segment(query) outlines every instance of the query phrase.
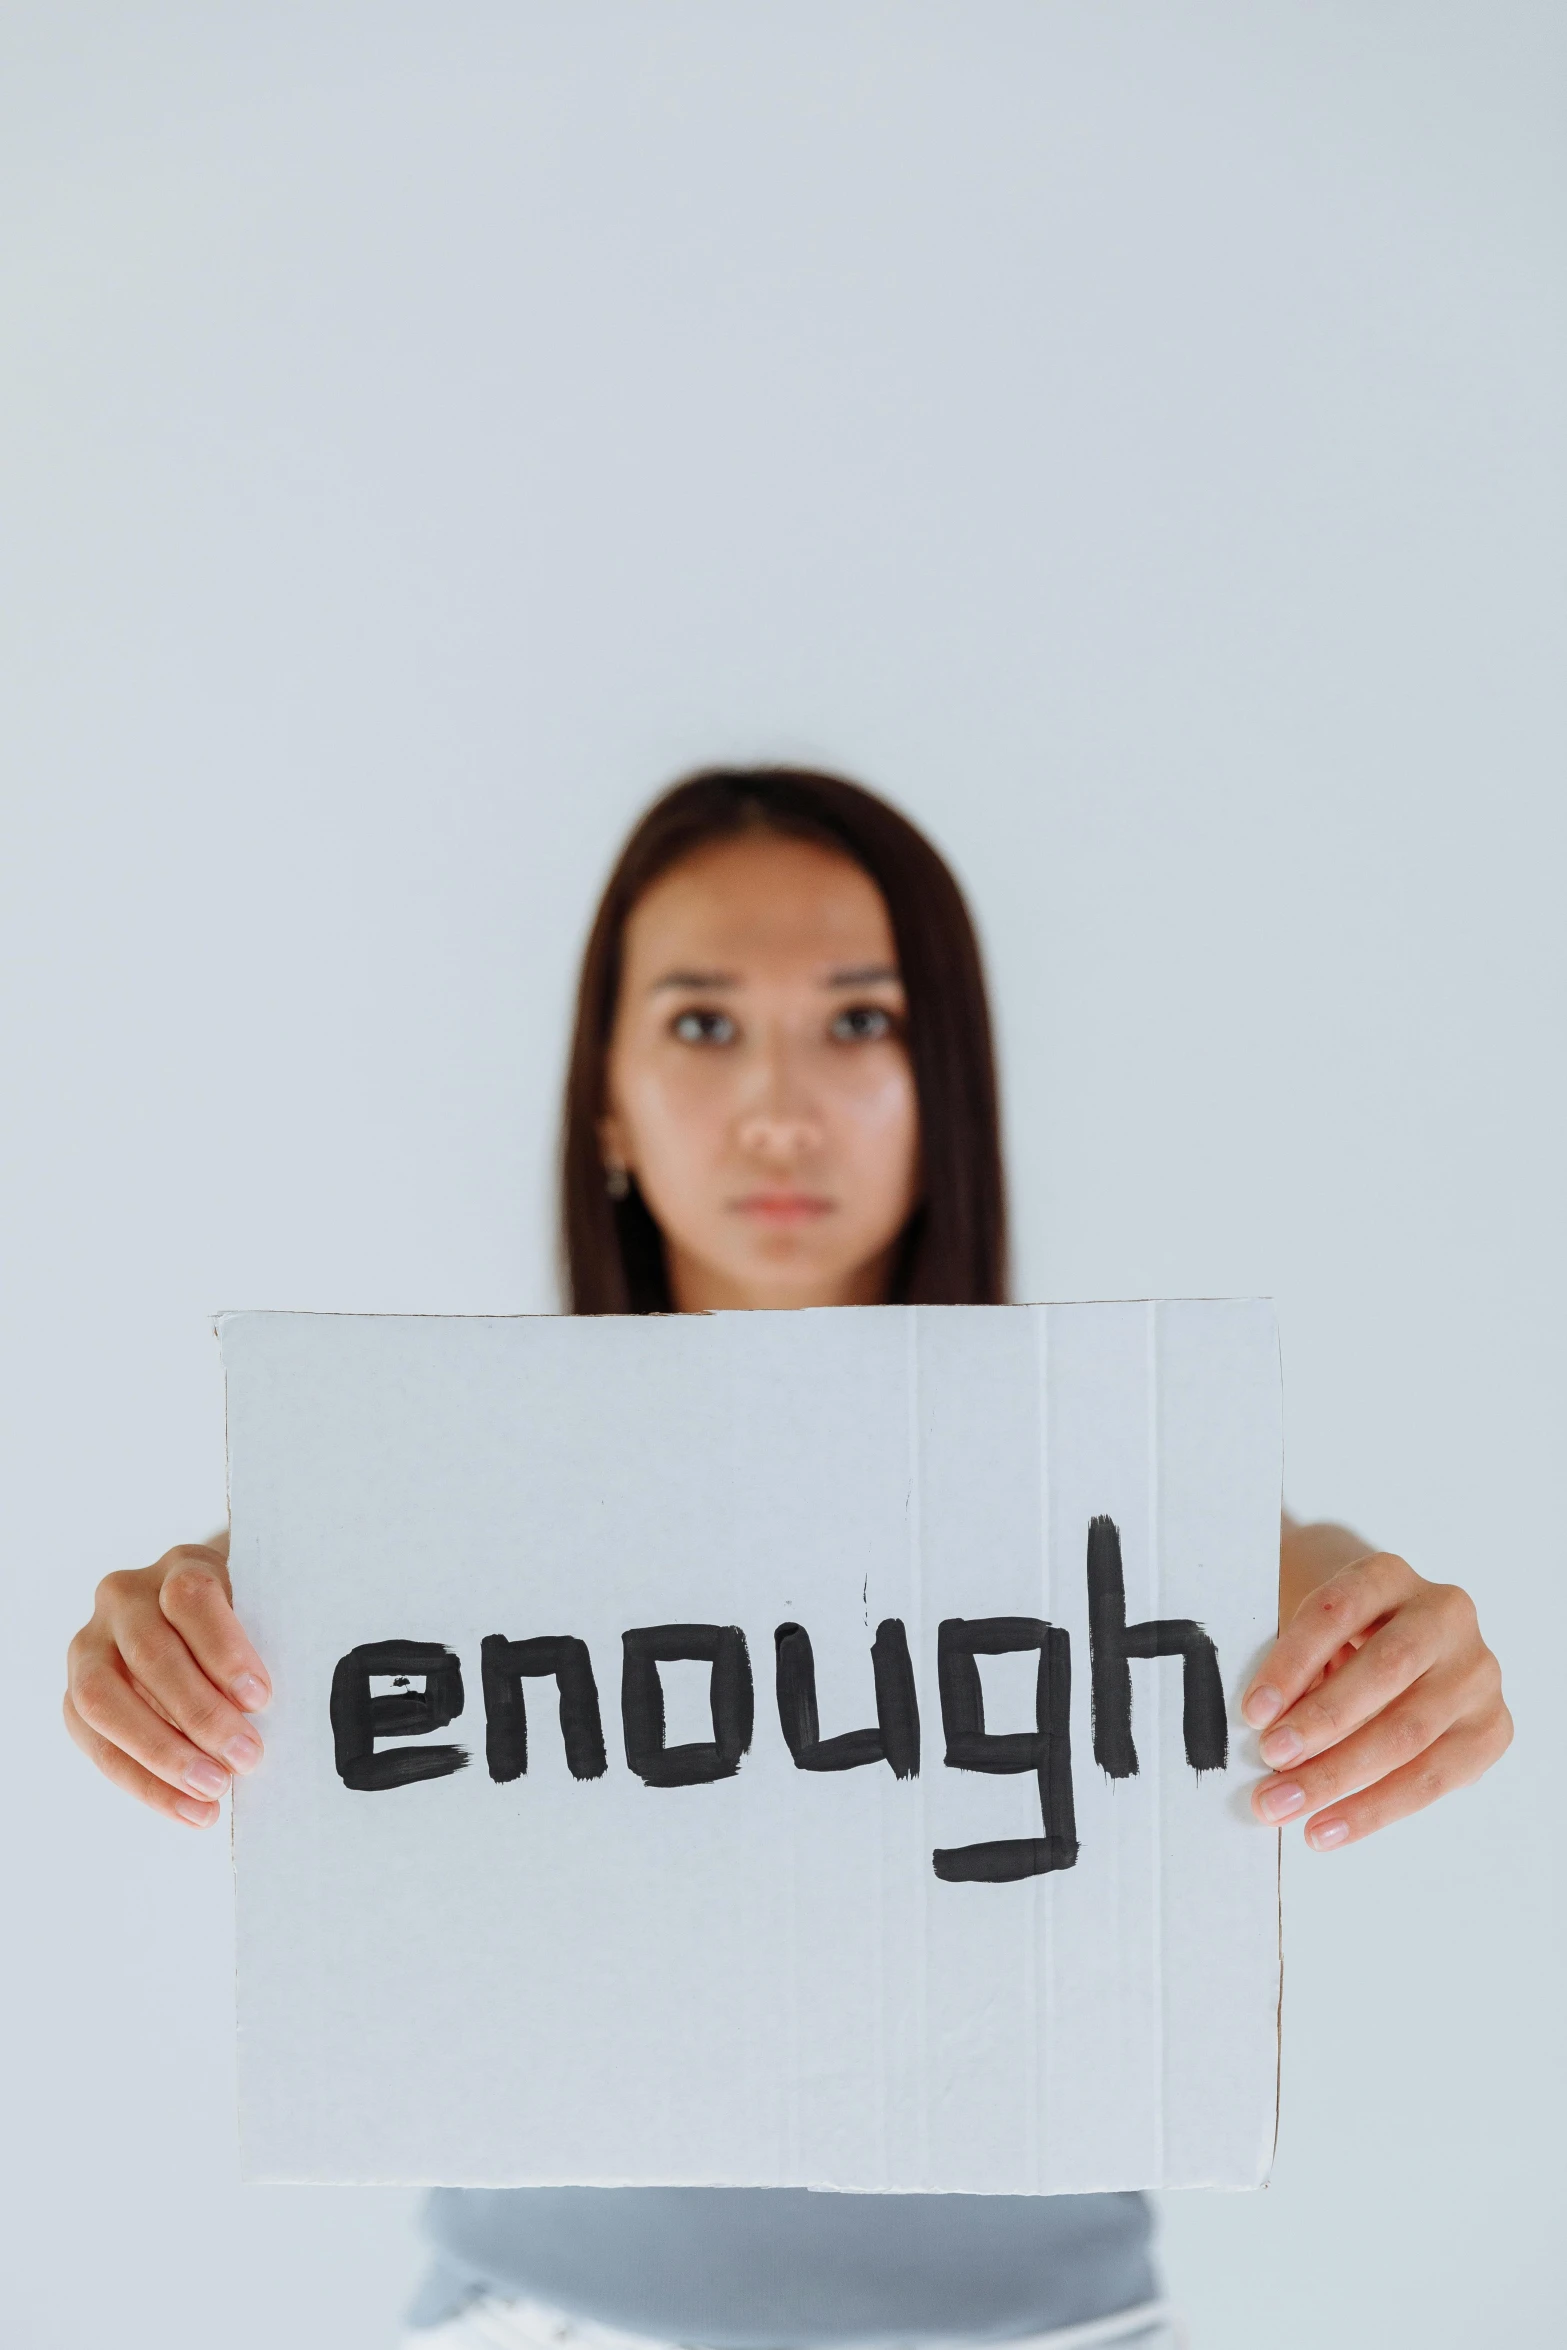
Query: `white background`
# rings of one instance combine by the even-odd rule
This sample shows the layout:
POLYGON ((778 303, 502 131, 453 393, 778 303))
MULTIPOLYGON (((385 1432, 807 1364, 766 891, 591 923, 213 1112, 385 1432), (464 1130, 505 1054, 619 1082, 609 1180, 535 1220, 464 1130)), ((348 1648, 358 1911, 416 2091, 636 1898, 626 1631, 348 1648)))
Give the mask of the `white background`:
POLYGON ((1521 1735, 1487 1787, 1348 1854, 1287 1856, 1284 2135, 1267 2196, 1168 2200, 1167 2261, 1202 2350, 1542 2339, 1560 2305, 1558 1810, 1563 1298, 1563 98, 1567 22, 1551 3, 818 5, 85 5, 12 0, 0 20, 0 508, 5 1378, 0 1434, 11 1645, 0 2340, 34 2350, 376 2350, 416 2269, 408 2196, 235 2185, 227 1851, 130 1811, 63 1742, 59 1655, 99 1576, 222 1516, 221 1394, 210 1312, 242 1305, 508 1311, 550 1303, 549 1160, 570 972, 595 889, 623 826, 665 777, 714 756, 816 755, 894 793, 952 853, 979 910, 1000 1002, 1022 1295, 1273 1293, 1282 1313, 1289 1493, 1472 1585, 1508 1672, 1521 1735))

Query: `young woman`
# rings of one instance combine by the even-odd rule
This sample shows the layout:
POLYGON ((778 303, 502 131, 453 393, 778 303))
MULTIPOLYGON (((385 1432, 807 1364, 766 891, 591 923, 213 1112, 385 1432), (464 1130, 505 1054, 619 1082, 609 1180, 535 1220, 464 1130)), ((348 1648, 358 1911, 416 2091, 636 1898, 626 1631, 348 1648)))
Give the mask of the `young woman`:
MULTIPOLYGON (((1005 1210, 989 1021, 978 950, 959 889, 932 846, 892 808, 842 779, 797 770, 699 774, 661 798, 634 830, 611 877, 586 949, 567 1088, 562 1223, 571 1310, 616 1313, 902 1302, 991 1303, 1005 1299, 1005 1210)), ((968 2339, 1153 2345, 1171 2340, 1148 2256, 1148 2216, 1141 2197, 841 2196, 747 2190, 442 2190, 430 2207, 438 2263, 415 2317, 454 2343, 604 2341, 606 2328, 648 2340, 751 2350, 968 2339)), ((1479 1776, 1510 1742, 1511 1725, 1471 1602, 1341 1528, 1283 1524, 1279 1638, 1242 1702, 1268 1770, 1251 1797, 1260 1824, 1299 1818, 1316 1850, 1359 1839, 1479 1776)), ((92 1619, 71 1645, 65 1715, 72 1737, 108 1777, 159 1811, 207 1827, 233 1777, 262 1760, 252 1717, 268 1703, 267 1671, 232 1612, 224 1536, 101 1583, 92 1619)))

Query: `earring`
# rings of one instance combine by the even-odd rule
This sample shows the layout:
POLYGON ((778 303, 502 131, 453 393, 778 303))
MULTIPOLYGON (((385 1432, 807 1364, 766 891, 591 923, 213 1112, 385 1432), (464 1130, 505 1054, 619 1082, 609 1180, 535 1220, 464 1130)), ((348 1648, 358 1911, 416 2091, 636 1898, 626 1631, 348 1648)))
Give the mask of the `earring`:
POLYGON ((630 1179, 627 1168, 618 1159, 607 1162, 605 1170, 605 1190, 612 1202, 622 1201, 629 1195, 630 1179))

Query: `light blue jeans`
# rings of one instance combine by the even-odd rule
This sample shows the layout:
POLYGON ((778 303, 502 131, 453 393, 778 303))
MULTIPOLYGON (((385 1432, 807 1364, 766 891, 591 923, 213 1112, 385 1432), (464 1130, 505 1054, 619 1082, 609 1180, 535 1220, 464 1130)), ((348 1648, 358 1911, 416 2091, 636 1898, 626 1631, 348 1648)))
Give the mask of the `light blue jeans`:
MULTIPOLYGON (((439 2327, 405 2334, 403 2350, 666 2350, 644 2338, 570 2318, 539 2303, 486 2299, 472 2304, 462 2315, 439 2327)), ((985 2350, 1189 2350, 1188 2339, 1168 2303, 1149 2303, 1103 2318, 1006 2343, 985 2346, 985 2350)), ((956 2345, 920 2345, 918 2350, 962 2350, 956 2345)))

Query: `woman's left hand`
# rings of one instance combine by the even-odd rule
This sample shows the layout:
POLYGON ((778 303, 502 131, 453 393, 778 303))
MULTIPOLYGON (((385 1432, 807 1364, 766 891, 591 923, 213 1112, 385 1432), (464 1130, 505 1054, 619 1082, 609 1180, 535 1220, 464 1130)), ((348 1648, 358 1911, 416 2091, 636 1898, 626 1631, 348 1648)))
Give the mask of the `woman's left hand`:
MULTIPOLYGON (((1270 1825, 1305 1816, 1306 1841, 1319 1851, 1360 1839, 1476 1780, 1511 1744, 1512 1721, 1502 1696, 1499 1663, 1481 1637, 1474 1603, 1462 1588, 1425 1581, 1399 1556, 1373 1552, 1345 1563, 1302 1596, 1241 1702, 1244 1719, 1260 1732, 1261 1757, 1272 1774, 1252 1792, 1253 1812, 1270 1825)), ((1286 1527, 1286 1580, 1291 1536, 1299 1543, 1316 1529, 1286 1527)))

